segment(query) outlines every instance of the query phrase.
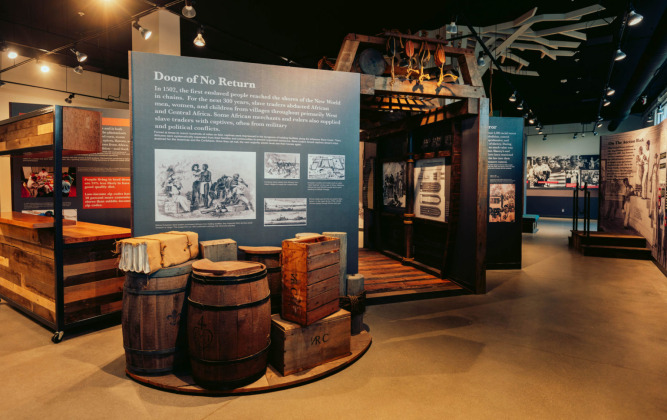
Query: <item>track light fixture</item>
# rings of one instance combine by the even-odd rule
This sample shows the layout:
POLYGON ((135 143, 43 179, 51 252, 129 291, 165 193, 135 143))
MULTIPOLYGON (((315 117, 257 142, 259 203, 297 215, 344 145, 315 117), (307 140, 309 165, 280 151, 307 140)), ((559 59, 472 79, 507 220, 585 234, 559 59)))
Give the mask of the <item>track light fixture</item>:
POLYGON ((478 55, 477 64, 480 68, 481 67, 485 66, 486 63, 484 57, 484 52, 482 51, 480 51, 478 55))
POLYGON ((78 62, 81 63, 87 60, 88 57, 87 54, 83 53, 79 51, 74 48, 69 49, 74 53, 78 62))
POLYGON ((519 101, 517 105, 517 110, 521 111, 522 110, 524 109, 523 101, 519 101))
POLYGON ((605 107, 610 105, 611 104, 611 100, 610 102, 609 100, 605 98, 602 103, 603 107, 604 105, 605 107))
POLYGON ((18 57, 18 53, 14 50, 10 49, 8 49, 7 55, 9 59, 16 59, 18 57))
POLYGON ((201 26, 198 31, 196 38, 193 41, 194 45, 200 47, 204 47, 206 43, 203 37, 204 30, 203 26, 201 26))
POLYGON ((611 88, 612 87, 607 87, 605 90, 606 95, 609 96, 613 96, 615 93, 615 89, 611 88))
POLYGON ((593 135, 596 136, 598 135, 598 132, 597 131, 593 131, 593 135))
POLYGON ((74 99, 75 95, 74 93, 71 93, 65 100, 66 103, 71 104, 73 99, 74 99))
POLYGON ((182 15, 187 18, 191 19, 195 17, 196 16, 196 12, 193 6, 193 1, 191 0, 185 0, 185 5, 182 10, 182 15))
POLYGON ((628 26, 634 26, 638 24, 643 20, 643 16, 635 11, 634 7, 631 4, 629 8, 628 18, 627 22, 628 26))
POLYGON ((534 124, 535 122, 535 118, 534 116, 530 116, 528 120, 529 125, 530 124, 534 124))
POLYGON ((577 139, 577 133, 574 133, 572 138, 574 139, 572 140, 577 139))
POLYGON ((654 119, 652 114, 651 113, 647 119, 647 122, 650 123, 652 123, 654 119))
POLYGON ((546 141, 547 140, 547 136, 546 133, 543 137, 543 141, 546 141))
POLYGON ((80 65, 74 68, 73 69, 74 73, 81 75, 84 71, 83 67, 80 65))
POLYGON ((152 33, 153 32, 148 29, 141 26, 138 22, 139 21, 134 21, 132 25, 136 30, 138 30, 142 37, 146 40, 148 40, 152 34, 152 33))
POLYGON ((509 101, 512 102, 516 102, 517 100, 517 94, 516 89, 509 98, 509 101))
POLYGON ((615 54, 614 60, 616 61, 620 61, 626 58, 627 55, 619 48, 618 48, 615 54))
POLYGON ((44 73, 46 73, 50 71, 50 66, 46 63, 38 61, 37 60, 37 64, 40 66, 40 70, 44 73))

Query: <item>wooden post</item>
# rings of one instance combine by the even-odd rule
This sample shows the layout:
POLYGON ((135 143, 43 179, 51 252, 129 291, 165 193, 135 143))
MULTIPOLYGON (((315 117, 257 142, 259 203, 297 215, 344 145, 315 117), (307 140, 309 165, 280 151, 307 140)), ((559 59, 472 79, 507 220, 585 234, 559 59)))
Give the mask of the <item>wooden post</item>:
POLYGON ((406 167, 406 211, 404 215, 405 241, 405 256, 403 259, 403 263, 414 261, 412 249, 413 249, 413 221, 415 216, 414 213, 414 168, 412 131, 408 131, 408 157, 406 167))

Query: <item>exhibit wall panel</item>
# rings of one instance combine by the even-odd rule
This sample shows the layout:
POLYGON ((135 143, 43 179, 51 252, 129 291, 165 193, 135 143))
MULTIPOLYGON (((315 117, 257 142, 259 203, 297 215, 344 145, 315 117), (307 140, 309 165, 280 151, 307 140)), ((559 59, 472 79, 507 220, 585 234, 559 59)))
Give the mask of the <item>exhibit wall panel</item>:
MULTIPOLYGON (((53 209, 53 183, 64 175, 62 200, 64 217, 85 222, 124 227, 130 227, 131 221, 130 140, 130 126, 129 111, 120 109, 105 109, 83 108, 101 113, 102 152, 96 153, 64 156, 62 160, 63 174, 53 174, 54 163, 52 158, 39 158, 17 157, 12 158, 12 190, 14 211, 41 214, 53 209)), ((18 103, 10 103, 12 117, 43 108, 45 105, 18 103)))
POLYGON ((655 259, 664 267, 667 260, 665 249, 665 191, 667 175, 667 124, 664 122, 659 125, 629 132, 601 137, 601 167, 600 212, 599 227, 602 231, 639 235, 644 237, 655 259))
POLYGON ((359 186, 359 74, 139 53, 131 53, 131 102, 133 149, 133 232, 135 236, 173 230, 197 231, 201 240, 232 238, 242 245, 276 245, 300 232, 338 231, 348 233, 348 271, 355 274, 357 269, 359 186))
POLYGON ((521 268, 521 255, 523 194, 522 190, 523 182, 523 118, 513 118, 489 117, 489 156, 488 165, 489 187, 489 197, 487 243, 487 268, 491 269, 504 268, 521 268))

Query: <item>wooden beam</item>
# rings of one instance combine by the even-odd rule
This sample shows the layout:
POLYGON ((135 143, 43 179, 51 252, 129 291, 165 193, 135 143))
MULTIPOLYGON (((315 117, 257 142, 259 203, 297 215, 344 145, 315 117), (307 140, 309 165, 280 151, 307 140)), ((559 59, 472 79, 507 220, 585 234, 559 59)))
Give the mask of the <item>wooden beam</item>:
POLYGON ((386 45, 388 36, 400 37, 403 39, 408 39, 420 42, 426 42, 426 48, 433 51, 441 44, 446 54, 457 56, 472 52, 468 49, 457 48, 445 45, 448 41, 443 39, 444 40, 420 37, 415 35, 399 34, 387 32, 382 36, 370 36, 358 34, 348 34, 344 40, 357 41, 361 43, 379 45, 384 49, 386 45))
POLYGON ((381 77, 375 77, 371 75, 361 75, 361 82, 362 94, 370 95, 384 93, 388 93, 403 94, 415 96, 434 97, 471 98, 476 98, 485 97, 484 86, 474 86, 455 84, 444 84, 438 87, 436 81, 426 81, 418 84, 416 80, 395 79, 392 85, 391 78, 381 77), (372 91, 368 88, 371 79, 368 78, 372 78, 374 87, 372 91))
POLYGON ((587 34, 577 31, 567 31, 569 32, 565 32, 561 33, 561 35, 566 36, 568 36, 572 38, 583 40, 587 40, 587 34))
POLYGON ((359 45, 359 41, 354 40, 350 40, 346 38, 343 42, 340 50, 335 64, 334 71, 340 71, 347 72, 351 71, 352 67, 359 45))
POLYGON ((503 51, 513 43, 523 33, 530 28, 530 24, 526 24, 517 29, 514 33, 505 39, 500 45, 495 48, 493 52, 497 58, 500 54, 495 52, 503 51))
POLYGON ((609 20, 601 19, 594 20, 585 22, 581 22, 569 25, 546 29, 534 32, 538 36, 545 36, 559 34, 565 32, 567 32, 579 30, 608 25, 614 21, 615 17, 610 17, 609 20))
POLYGON ((479 71, 474 54, 467 54, 458 58, 459 66, 464 82, 468 85, 479 87, 483 88, 483 84, 480 72, 479 71))

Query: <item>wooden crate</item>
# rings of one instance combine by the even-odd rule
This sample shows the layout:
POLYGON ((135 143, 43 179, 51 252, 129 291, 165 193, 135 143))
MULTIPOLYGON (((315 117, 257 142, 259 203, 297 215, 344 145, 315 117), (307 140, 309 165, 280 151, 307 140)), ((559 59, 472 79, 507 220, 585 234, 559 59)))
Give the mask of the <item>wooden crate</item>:
POLYGON ((303 327, 298 324, 283 319, 276 313, 272 317, 270 363, 284 376, 315 367, 329 361, 350 355, 350 313, 344 310, 340 310, 335 313, 307 327, 303 327))
POLYGON ((282 299, 282 307, 281 314, 283 319, 305 325, 309 325, 337 311, 339 306, 340 240, 332 237, 319 236, 297 239, 290 239, 283 241, 282 299))
POLYGON ((208 259, 214 262, 225 261, 232 261, 237 260, 237 242, 232 239, 217 239, 219 240, 200 241, 199 245, 200 247, 200 255, 202 259, 208 259))

